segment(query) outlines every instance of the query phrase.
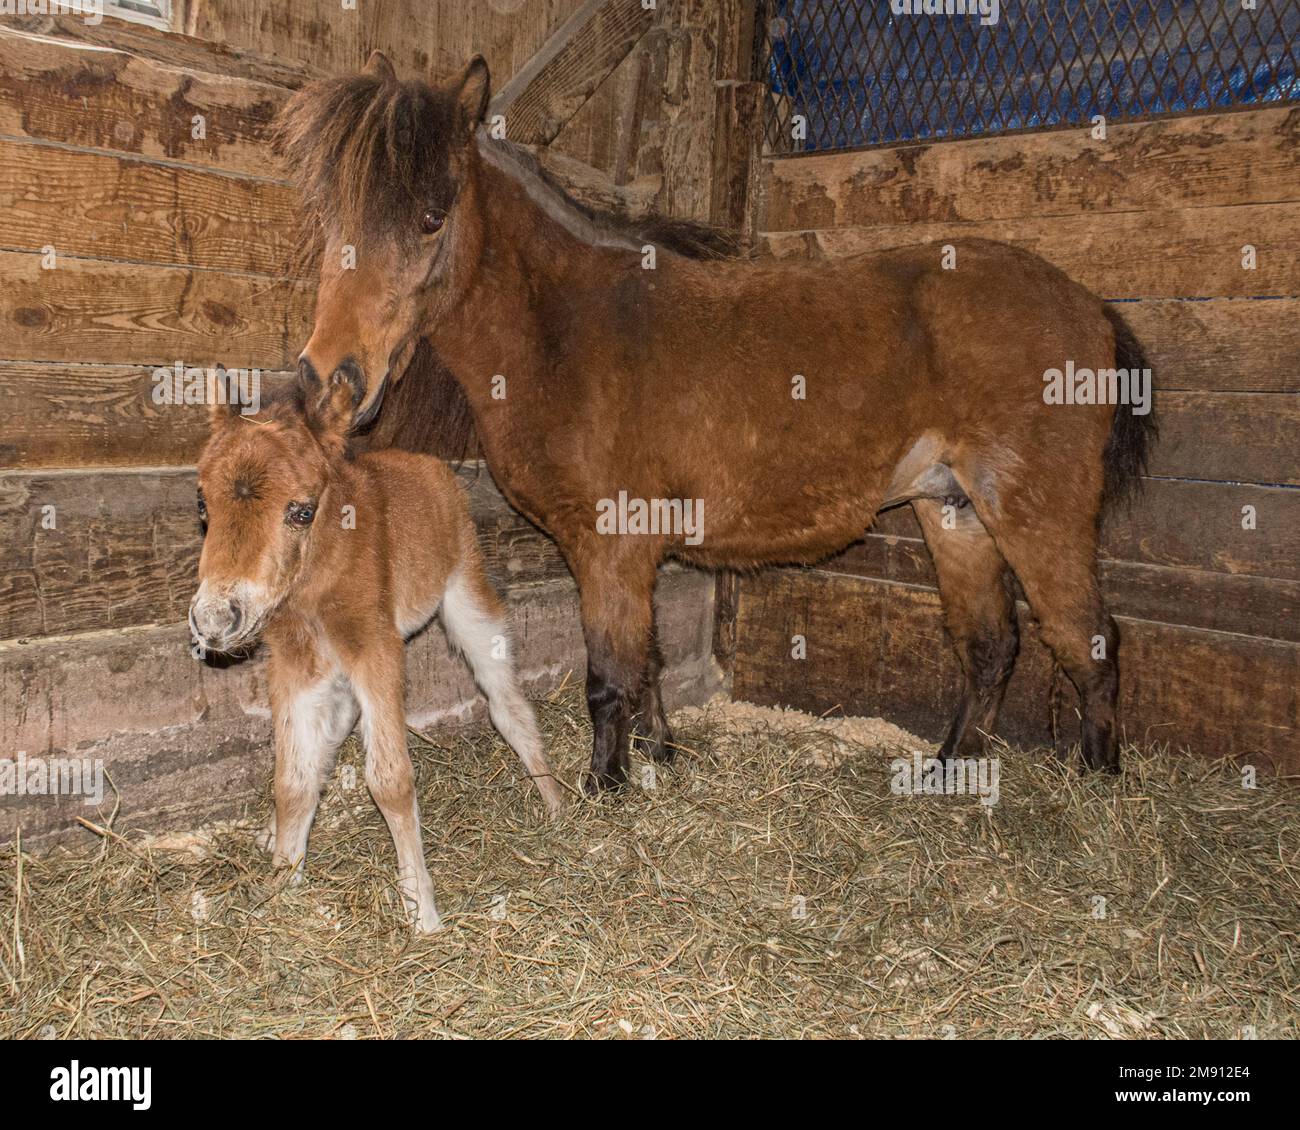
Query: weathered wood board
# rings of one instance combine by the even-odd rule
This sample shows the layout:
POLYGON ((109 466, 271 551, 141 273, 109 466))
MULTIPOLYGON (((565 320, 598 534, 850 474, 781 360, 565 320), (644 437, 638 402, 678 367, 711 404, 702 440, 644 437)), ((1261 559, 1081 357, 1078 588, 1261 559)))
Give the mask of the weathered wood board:
MULTIPOLYGON (((24 34, 7 25, 0 28, 0 135, 178 162, 265 178, 277 172, 269 153, 269 125, 302 74, 278 68, 254 77, 235 73, 228 56, 214 51, 203 59, 202 50, 170 51, 161 59, 132 53, 125 48, 24 34)), ((128 43, 138 48, 142 30, 115 25, 128 43)), ((143 32, 144 41, 153 41, 154 33, 143 32)))
POLYGON ((180 165, 64 148, 33 142, 0 140, 0 245, 11 251, 41 251, 49 246, 60 256, 116 260, 279 276, 290 275, 299 251, 297 194, 287 186, 265 180, 194 169, 180 165))
POLYGON ((315 286, 291 279, 174 267, 139 267, 133 263, 56 257, 54 269, 44 269, 40 253, 0 252, 0 275, 8 283, 0 293, 0 324, 3 328, 2 360, 168 366, 179 360, 188 365, 281 370, 292 367, 309 333, 315 286))
POLYGON ((1104 141, 1093 138, 1091 124, 1082 128, 795 157, 765 163, 765 228, 770 231, 982 221, 1051 215, 1158 212, 1196 207, 1265 204, 1294 198, 1296 187, 1296 149, 1300 144, 1300 107, 1290 105, 1239 112, 1111 124, 1104 141))

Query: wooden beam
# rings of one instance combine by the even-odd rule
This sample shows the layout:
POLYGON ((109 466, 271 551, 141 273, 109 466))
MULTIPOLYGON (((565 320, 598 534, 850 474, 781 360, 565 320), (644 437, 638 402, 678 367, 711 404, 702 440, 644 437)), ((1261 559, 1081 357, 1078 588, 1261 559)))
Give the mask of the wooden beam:
POLYGON ((1156 390, 1260 392, 1300 392, 1300 297, 1261 300, 1233 299, 1203 301, 1151 300, 1115 304, 1118 311, 1132 327, 1152 367, 1156 390))
POLYGON ((290 65, 215 41, 204 40, 106 16, 100 23, 92 25, 75 16, 50 16, 31 15, 5 17, 6 28, 15 34, 66 42, 124 53, 164 64, 171 68, 201 71, 222 76, 247 79, 293 89, 312 79, 326 76, 327 72, 308 63, 296 62, 290 65))
MULTIPOLYGON (((64 467, 165 466, 194 464, 208 429, 206 410, 201 405, 175 408, 154 403, 153 365, 37 363, 0 361, 0 387, 4 387, 8 409, 0 415, 0 467, 15 470, 64 467)), ((277 370, 261 373, 261 392, 263 396, 295 379, 293 372, 277 370)))
POLYGON ((594 210, 633 222, 646 219, 655 213, 655 190, 643 184, 622 186, 614 184, 607 174, 584 162, 544 146, 527 146, 547 172, 578 202, 594 210))
MULTIPOLYGON (((1098 564, 1107 607, 1115 615, 1300 643, 1300 582, 1174 566, 1162 566, 1104 559, 1098 564)), ((872 533, 818 567, 818 572, 887 580, 937 591, 937 581, 929 552, 922 539, 872 533)))
POLYGON ((634 0, 587 0, 547 41, 539 52, 507 82, 491 101, 489 115, 503 114, 506 119, 506 135, 511 141, 547 145, 623 59, 650 27, 656 13, 634 0))
POLYGON ((1091 127, 770 159, 764 161, 764 230, 775 231, 900 224, 953 223, 1105 212, 1156 212, 1200 206, 1261 204, 1300 199, 1300 112, 1293 104, 1237 112, 1111 124, 1106 141, 1092 139, 1091 127))
MULTIPOLYGON (((49 38, 20 33, 8 25, 0 26, 0 134, 204 166, 264 177, 275 172, 268 156, 270 123, 291 91, 268 80, 186 66, 180 58, 161 60, 71 38, 49 38), (195 131, 195 116, 202 117, 203 130, 195 131)), ((219 66, 219 55, 209 66, 219 66)))
MULTIPOLYGON (((1101 557, 1166 567, 1185 567, 1223 573, 1300 581, 1300 489, 1239 483, 1146 478, 1131 512, 1110 515, 1102 528, 1101 557), (1254 529, 1243 529, 1243 506, 1253 506, 1257 522, 1254 529)), ((875 533, 918 539, 922 535, 910 507, 902 506, 880 514, 872 528, 875 533)))
POLYGON ((757 235, 759 188, 766 88, 762 83, 725 81, 716 83, 715 129, 711 191, 710 222, 739 234, 745 243, 751 242, 757 235))

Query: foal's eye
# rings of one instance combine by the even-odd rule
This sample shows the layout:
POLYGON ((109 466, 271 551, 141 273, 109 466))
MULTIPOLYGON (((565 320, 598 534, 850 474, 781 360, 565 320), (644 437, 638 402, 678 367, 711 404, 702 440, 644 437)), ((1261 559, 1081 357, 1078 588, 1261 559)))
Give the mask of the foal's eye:
POLYGON ((290 503, 286 509, 286 520, 289 524, 300 527, 308 527, 312 522, 315 515, 315 507, 309 503, 290 503))
POLYGON ((197 509, 200 520, 207 522, 207 509, 205 500, 201 490, 197 495, 197 509))
POLYGON ((433 210, 428 210, 423 213, 421 220, 421 229, 424 234, 429 235, 436 234, 442 227, 445 221, 445 216, 440 212, 433 210))

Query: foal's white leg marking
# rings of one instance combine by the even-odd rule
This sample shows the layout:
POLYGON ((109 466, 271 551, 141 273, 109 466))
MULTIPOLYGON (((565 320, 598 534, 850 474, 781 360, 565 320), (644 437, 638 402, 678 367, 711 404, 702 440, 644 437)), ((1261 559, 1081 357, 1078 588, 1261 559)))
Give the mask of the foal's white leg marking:
POLYGON ((338 748, 357 722, 357 704, 342 676, 330 676, 304 688, 286 703, 281 717, 276 718, 275 814, 268 829, 259 836, 259 844, 272 850, 275 867, 294 866, 294 881, 300 881, 308 836, 325 782, 338 748))
POLYGON ((400 695, 378 693, 372 688, 356 686, 356 693, 360 703, 362 736, 366 751, 366 778, 367 784, 390 829, 398 859, 398 886, 409 918, 418 933, 433 933, 441 928, 432 881, 424 856, 413 770, 406 743, 406 731, 400 695))
POLYGON ((513 664, 511 640, 507 623, 482 607, 458 569, 448 581, 440 614, 449 642, 464 655, 478 685, 487 699, 492 723, 519 757, 526 771, 541 793, 548 811, 554 816, 562 807, 564 792, 553 775, 547 760, 533 709, 521 692, 513 664))

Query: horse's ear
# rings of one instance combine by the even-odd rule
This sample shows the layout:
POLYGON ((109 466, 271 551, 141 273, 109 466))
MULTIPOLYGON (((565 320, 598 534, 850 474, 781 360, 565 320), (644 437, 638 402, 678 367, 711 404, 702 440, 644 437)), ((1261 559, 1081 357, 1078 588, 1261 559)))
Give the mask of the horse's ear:
POLYGON ((386 55, 380 51, 373 51, 369 57, 363 69, 363 73, 373 75, 379 78, 386 84, 397 83, 397 77, 394 67, 386 55))
POLYGON ((490 77, 487 63, 482 55, 475 55, 466 66, 455 85, 456 97, 462 111, 467 129, 471 133, 484 118, 490 101, 490 77))

